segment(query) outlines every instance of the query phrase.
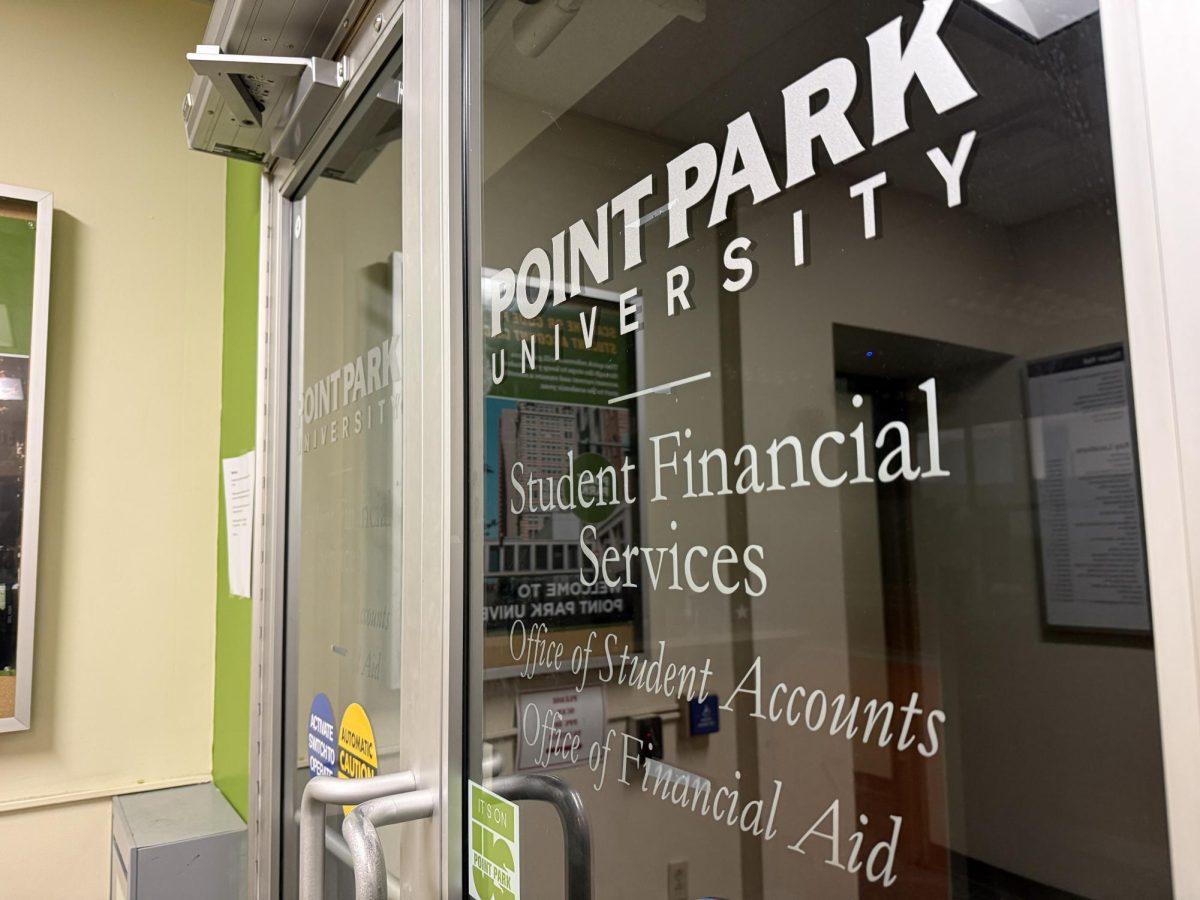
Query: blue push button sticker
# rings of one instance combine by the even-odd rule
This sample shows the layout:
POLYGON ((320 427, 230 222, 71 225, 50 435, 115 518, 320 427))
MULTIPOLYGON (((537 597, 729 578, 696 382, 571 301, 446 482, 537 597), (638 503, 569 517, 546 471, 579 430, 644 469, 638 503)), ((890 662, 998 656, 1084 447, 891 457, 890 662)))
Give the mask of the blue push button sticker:
POLYGON ((337 740, 332 707, 328 697, 321 692, 314 696, 310 710, 307 740, 308 744, 307 753, 309 771, 313 775, 331 776, 336 774, 337 764, 337 740))

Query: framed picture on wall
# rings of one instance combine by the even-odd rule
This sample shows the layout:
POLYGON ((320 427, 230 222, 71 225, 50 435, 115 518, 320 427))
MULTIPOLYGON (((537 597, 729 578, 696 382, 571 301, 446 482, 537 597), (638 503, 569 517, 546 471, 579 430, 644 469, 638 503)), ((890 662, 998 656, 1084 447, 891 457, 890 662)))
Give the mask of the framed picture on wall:
POLYGON ((0 184, 0 732, 24 730, 30 728, 40 500, 53 197, 49 192, 0 184))

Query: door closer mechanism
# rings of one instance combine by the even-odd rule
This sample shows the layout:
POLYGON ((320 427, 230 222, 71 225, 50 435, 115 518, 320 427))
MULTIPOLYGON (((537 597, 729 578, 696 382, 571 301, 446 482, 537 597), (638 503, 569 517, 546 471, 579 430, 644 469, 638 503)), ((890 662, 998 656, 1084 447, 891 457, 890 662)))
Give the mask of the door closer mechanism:
POLYGON ((349 75, 347 62, 311 57, 260 56, 224 53, 218 45, 202 45, 186 56, 195 73, 183 110, 189 148, 260 163, 270 157, 294 160, 306 146, 336 100, 349 75))

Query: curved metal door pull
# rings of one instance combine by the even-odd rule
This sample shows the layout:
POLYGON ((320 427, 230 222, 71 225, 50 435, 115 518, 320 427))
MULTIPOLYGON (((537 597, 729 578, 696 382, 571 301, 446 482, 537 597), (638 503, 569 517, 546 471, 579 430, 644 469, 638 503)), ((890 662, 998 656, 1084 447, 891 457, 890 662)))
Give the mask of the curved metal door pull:
MULTIPOLYGON (((354 868, 355 900, 387 900, 389 879, 378 828, 386 825, 418 820, 432 815, 437 801, 431 790, 416 790, 416 780, 411 771, 355 781, 324 777, 312 778, 305 789, 301 807, 301 861, 300 900, 321 900, 323 891, 325 842, 324 809, 325 803, 358 804, 346 817, 341 828, 354 868), (380 796, 380 790, 392 790, 390 795, 380 796)), ((495 779, 490 786, 494 792, 512 801, 530 800, 551 803, 560 817, 566 850, 566 897, 570 900, 592 900, 592 890, 590 826, 579 794, 557 777, 541 774, 518 774, 495 779)))
POLYGON ((386 825, 418 820, 432 815, 435 805, 435 794, 427 789, 372 799, 359 805, 346 816, 342 826, 342 832, 353 860, 356 900, 387 900, 387 866, 377 828, 386 825))
POLYGON ((544 774, 515 774, 495 779, 489 786, 494 793, 513 801, 530 800, 547 802, 554 806, 563 828, 566 853, 566 900, 592 900, 591 849, 590 825, 579 794, 558 777, 544 774))
POLYGON ((341 779, 330 776, 319 776, 311 778, 304 787, 299 814, 300 834, 299 838, 300 866, 298 890, 299 900, 322 900, 324 889, 325 838, 325 808, 327 804, 345 805, 362 803, 387 794, 399 794, 414 791, 416 787, 416 777, 412 772, 406 771, 357 780, 341 779))
MULTIPOLYGON (((351 852, 342 834, 332 826, 326 825, 325 830, 325 839, 327 848, 331 855, 344 864, 348 869, 353 870, 354 862, 351 852)), ((404 894, 401 882, 389 871, 387 877, 387 894, 388 900, 404 900, 404 894)))

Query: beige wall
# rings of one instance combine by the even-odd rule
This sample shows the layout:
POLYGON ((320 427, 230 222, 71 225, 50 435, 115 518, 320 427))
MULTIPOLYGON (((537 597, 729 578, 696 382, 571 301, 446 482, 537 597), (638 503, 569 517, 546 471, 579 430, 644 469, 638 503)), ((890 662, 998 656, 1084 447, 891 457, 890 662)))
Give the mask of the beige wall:
POLYGON ((0 873, 5 897, 55 900, 108 898, 110 851, 111 802, 106 798, 80 802, 0 813, 0 847, 6 848, 0 858, 0 873), (69 848, 70 865, 64 865, 64 848, 69 848), (12 848, 20 848, 19 853, 12 853, 12 848))
POLYGON ((0 181, 55 192, 42 535, 31 731, 0 736, 0 883, 6 896, 106 898, 108 801, 37 807, 208 778, 211 752, 216 494, 222 280, 224 163, 187 151, 178 111, 190 77, 183 55, 201 36, 210 6, 190 0, 5 0, 3 15, 6 40, 0 82, 5 138, 0 144, 0 181), (8 888, 35 872, 36 892, 8 888), (71 865, 63 866, 62 846, 71 846, 71 865))

